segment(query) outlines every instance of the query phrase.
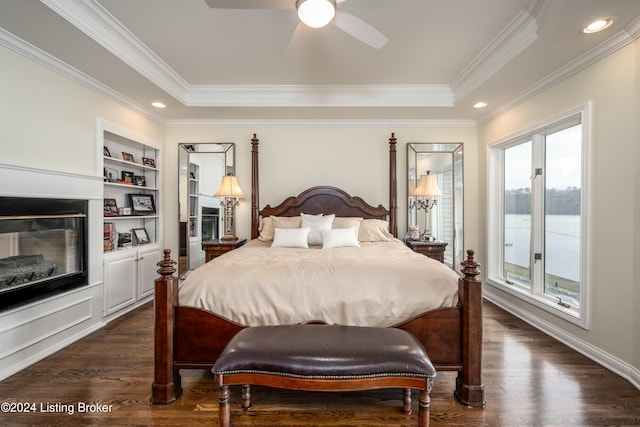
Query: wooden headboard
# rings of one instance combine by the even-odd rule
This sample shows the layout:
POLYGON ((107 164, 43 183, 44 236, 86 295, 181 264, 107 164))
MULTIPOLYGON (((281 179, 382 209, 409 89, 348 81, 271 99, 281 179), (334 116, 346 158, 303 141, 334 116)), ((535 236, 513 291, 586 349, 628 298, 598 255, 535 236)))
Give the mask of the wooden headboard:
POLYGON ((297 216, 301 213, 314 214, 318 214, 322 213, 329 214, 333 213, 337 216, 344 217, 357 217, 381 219, 387 220, 389 215, 389 210, 381 205, 374 207, 370 205, 361 198, 357 196, 353 197, 339 188, 327 186, 318 186, 306 190, 296 197, 289 197, 277 206, 273 207, 268 205, 258 212, 262 216, 297 216))
POLYGON ((369 204, 359 197, 350 195, 346 192, 338 188, 329 186, 319 186, 308 189, 296 196, 289 197, 275 207, 268 205, 260 210, 258 206, 259 195, 258 168, 258 140, 255 133, 251 141, 252 145, 252 221, 251 239, 259 237, 259 229, 260 217, 271 216, 297 216, 301 213, 314 214, 334 214, 341 217, 359 217, 373 219, 389 220, 389 231, 397 238, 397 192, 396 169, 396 139, 393 132, 388 142, 390 147, 389 190, 389 208, 379 205, 375 207, 369 204))

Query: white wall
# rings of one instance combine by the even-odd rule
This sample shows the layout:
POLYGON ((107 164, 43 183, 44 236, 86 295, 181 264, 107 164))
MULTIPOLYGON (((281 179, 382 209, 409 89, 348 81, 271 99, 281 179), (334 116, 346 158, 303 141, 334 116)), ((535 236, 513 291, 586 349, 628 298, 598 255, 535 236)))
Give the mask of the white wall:
POLYGON ((164 128, 160 123, 154 122, 102 95, 1 46, 0 47, 0 91, 2 98, 0 105, 0 115, 2 122, 0 129, 0 162, 5 163, 81 174, 102 176, 102 171, 96 171, 97 158, 96 149, 96 118, 99 117, 153 139, 164 140, 164 128))
MULTIPOLYGON (((590 204, 589 250, 592 260, 589 270, 590 330, 586 330, 561 320, 490 286, 487 289, 519 310, 523 310, 560 335, 564 335, 575 345, 582 345, 601 361, 608 359, 611 365, 617 365, 625 376, 639 368, 638 333, 639 320, 637 307, 640 302, 638 294, 638 228, 640 224, 638 204, 638 119, 640 113, 638 91, 638 53, 640 41, 611 55, 550 89, 479 127, 479 142, 484 146, 586 102, 593 101, 592 134, 590 204)), ((486 175, 486 147, 480 150, 479 166, 482 176, 486 175)), ((483 212, 479 221, 486 224, 483 212)), ((481 242, 487 238, 482 230, 481 242)), ((481 206, 482 212, 486 211, 486 206, 481 206)))
POLYGON ((313 122, 265 125, 263 121, 255 126, 244 125, 203 123, 199 126, 170 125, 166 131, 165 163, 166 169, 164 190, 166 220, 165 241, 174 254, 178 245, 178 187, 178 144, 187 142, 234 142, 236 146, 236 173, 246 198, 240 201, 236 234, 242 238, 250 238, 251 138, 255 132, 259 140, 260 207, 278 204, 288 196, 295 195, 312 186, 323 185, 337 186, 351 194, 362 197, 371 204, 389 206, 388 180, 389 170, 389 154, 388 139, 394 131, 397 139, 398 201, 399 236, 404 236, 406 229, 406 143, 411 142, 463 142, 465 146, 465 246, 480 250, 477 237, 478 225, 475 213, 478 201, 476 193, 478 189, 476 127, 467 123, 432 124, 423 121, 423 126, 396 125, 392 123, 382 124, 378 121, 346 122, 313 122))

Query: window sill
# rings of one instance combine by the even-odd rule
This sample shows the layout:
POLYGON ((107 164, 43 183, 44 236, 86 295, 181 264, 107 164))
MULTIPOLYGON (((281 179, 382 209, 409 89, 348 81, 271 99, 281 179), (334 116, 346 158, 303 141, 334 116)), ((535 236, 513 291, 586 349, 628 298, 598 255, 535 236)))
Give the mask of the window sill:
POLYGON ((489 277, 486 283, 523 301, 549 313, 561 319, 588 330, 586 315, 580 309, 572 308, 566 308, 559 305, 556 300, 550 297, 534 294, 514 284, 509 284, 501 278, 493 278, 489 277))

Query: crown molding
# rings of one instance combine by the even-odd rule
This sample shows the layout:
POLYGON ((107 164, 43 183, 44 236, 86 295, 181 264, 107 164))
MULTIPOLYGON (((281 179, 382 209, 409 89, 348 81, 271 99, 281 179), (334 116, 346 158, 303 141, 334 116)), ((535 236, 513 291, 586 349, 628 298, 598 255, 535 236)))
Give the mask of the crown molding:
POLYGON ((191 86, 186 105, 191 106, 239 107, 400 107, 453 107, 453 97, 449 85, 214 85, 208 86, 191 86))
POLYGON ((300 127, 320 127, 325 128, 329 127, 338 128, 370 127, 389 128, 436 128, 440 127, 453 128, 477 128, 476 120, 434 120, 390 119, 218 119, 195 119, 189 120, 177 119, 175 120, 167 120, 164 125, 168 128, 201 128, 205 127, 216 128, 268 128, 283 127, 287 128, 300 127))
POLYGON ((456 102, 466 97, 494 74, 501 69, 536 40, 538 37, 537 33, 546 23, 556 0, 529 0, 525 8, 488 44, 454 80, 451 84, 456 102))
POLYGON ((114 17, 94 0, 40 0, 47 6, 102 46, 176 99, 184 103, 186 99, 189 86, 187 82, 114 17))
POLYGON ((142 115, 149 119, 162 124, 166 121, 164 118, 142 107, 125 96, 89 76, 84 73, 12 34, 0 27, 0 44, 16 53, 21 55, 91 90, 109 98, 142 115))
POLYGON ((640 16, 624 29, 581 56, 540 80, 515 96, 503 104, 489 115, 481 117, 478 121, 479 125, 494 119, 518 105, 528 100, 566 79, 585 69, 609 55, 630 44, 640 37, 640 16))

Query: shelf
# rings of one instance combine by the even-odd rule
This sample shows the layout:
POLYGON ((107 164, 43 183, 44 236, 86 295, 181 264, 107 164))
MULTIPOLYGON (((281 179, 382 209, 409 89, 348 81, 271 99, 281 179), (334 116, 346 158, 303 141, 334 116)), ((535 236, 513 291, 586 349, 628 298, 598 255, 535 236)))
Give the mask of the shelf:
POLYGON ((104 216, 104 220, 108 222, 110 220, 116 220, 137 219, 154 219, 158 218, 158 215, 120 215, 116 216, 104 216))
POLYGON ((143 164, 139 163, 131 162, 112 157, 108 156, 103 156, 105 163, 110 163, 122 165, 129 167, 135 168, 139 170, 157 171, 156 167, 147 166, 143 164))
POLYGON ((115 182, 109 182, 105 181, 104 184, 105 186, 109 186, 122 188, 131 189, 141 190, 158 191, 158 188, 154 187, 141 186, 129 184, 123 184, 115 182))

